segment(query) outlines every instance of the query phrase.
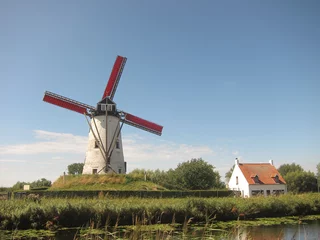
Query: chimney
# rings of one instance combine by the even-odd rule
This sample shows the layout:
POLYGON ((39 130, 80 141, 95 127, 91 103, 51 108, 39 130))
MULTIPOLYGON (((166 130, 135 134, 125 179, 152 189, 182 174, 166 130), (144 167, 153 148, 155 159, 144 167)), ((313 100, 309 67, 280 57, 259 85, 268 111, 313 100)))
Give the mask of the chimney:
POLYGON ((272 158, 271 160, 270 158, 269 163, 273 166, 274 165, 273 162, 272 158))
POLYGON ((239 161, 238 158, 235 158, 235 165, 239 165, 239 161))

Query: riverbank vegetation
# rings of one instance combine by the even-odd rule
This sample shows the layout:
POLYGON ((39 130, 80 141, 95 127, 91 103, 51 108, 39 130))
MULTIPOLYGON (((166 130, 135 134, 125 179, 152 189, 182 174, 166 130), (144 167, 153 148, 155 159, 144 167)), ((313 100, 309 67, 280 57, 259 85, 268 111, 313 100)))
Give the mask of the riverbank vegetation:
POLYGON ((0 201, 0 215, 1 229, 57 229, 63 227, 70 227, 89 226, 92 224, 98 228, 107 226, 134 225, 138 224, 147 225, 166 223, 178 223, 182 224, 186 221, 192 223, 212 223, 218 221, 243 220, 253 219, 263 217, 303 216, 308 215, 320 214, 320 194, 316 193, 307 193, 309 194, 293 195, 289 194, 280 196, 260 197, 256 197, 247 199, 239 198, 174 198, 152 199, 130 198, 121 199, 119 198, 111 198, 107 196, 101 196, 97 199, 48 199, 44 198, 36 202, 29 199, 21 200, 16 200, 0 201))

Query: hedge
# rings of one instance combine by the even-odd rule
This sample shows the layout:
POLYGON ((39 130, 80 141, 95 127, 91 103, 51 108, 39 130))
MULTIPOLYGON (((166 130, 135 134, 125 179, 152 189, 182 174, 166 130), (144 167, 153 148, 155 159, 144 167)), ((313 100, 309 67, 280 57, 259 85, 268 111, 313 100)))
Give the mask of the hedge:
POLYGON ((142 198, 175 198, 198 197, 206 198, 215 197, 226 197, 235 196, 235 192, 226 190, 211 190, 207 191, 203 190, 193 191, 119 191, 113 190, 94 191, 90 190, 82 191, 72 191, 68 190, 60 191, 36 191, 30 190, 32 191, 22 191, 13 193, 15 199, 23 198, 27 195, 32 194, 37 194, 41 197, 56 198, 74 198, 78 197, 87 198, 96 198, 100 196, 107 196, 119 198, 137 197, 142 198))

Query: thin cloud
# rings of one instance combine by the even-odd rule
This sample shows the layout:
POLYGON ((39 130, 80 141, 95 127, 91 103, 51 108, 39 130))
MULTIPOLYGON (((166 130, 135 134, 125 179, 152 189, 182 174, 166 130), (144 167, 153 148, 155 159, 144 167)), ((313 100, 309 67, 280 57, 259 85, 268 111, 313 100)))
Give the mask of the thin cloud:
POLYGON ((13 163, 18 162, 23 163, 21 162, 26 162, 26 160, 11 159, 0 159, 0 162, 12 162, 13 163))
POLYGON ((133 136, 128 136, 123 139, 124 150, 125 160, 131 163, 148 162, 152 162, 158 164, 164 163, 168 163, 173 161, 178 162, 189 160, 192 158, 206 157, 215 155, 215 152, 210 147, 206 146, 196 146, 184 144, 176 144, 171 142, 159 141, 156 143, 144 143, 149 141, 148 140, 139 138, 138 140, 133 136))
MULTIPOLYGON (((158 141, 155 143, 145 143, 149 140, 135 135, 123 137, 124 152, 126 159, 131 160, 134 162, 148 161, 152 159, 170 160, 194 158, 211 155, 214 155, 214 151, 208 146, 196 146, 184 144, 177 144, 165 141, 158 141)), ((34 130, 35 137, 38 141, 34 143, 27 144, 5 145, 0 146, 0 152, 4 155, 23 155, 28 154, 33 155, 45 153, 66 153, 83 154, 84 156, 87 146, 87 137, 64 133, 51 132, 39 130, 34 130)), ((56 160, 64 158, 60 154, 57 156, 52 156, 51 159, 56 160)))
POLYGON ((74 135, 72 134, 51 132, 39 130, 34 130, 35 137, 38 141, 34 143, 25 144, 9 145, 1 145, 0 148, 1 155, 32 155, 44 153, 73 153, 77 154, 81 153, 84 154, 87 146, 87 137, 74 135))
MULTIPOLYGON (((214 156, 214 152, 209 146, 197 146, 185 144, 178 144, 162 140, 156 140, 150 141, 150 139, 146 139, 138 135, 131 135, 129 136, 123 136, 124 153, 126 161, 130 164, 135 164, 143 162, 151 162, 155 163, 170 162, 179 162, 188 160, 192 158, 196 158, 210 156, 214 156)), ((34 134, 36 142, 27 144, 5 145, 1 145, 0 148, 1 155, 28 155, 51 154, 55 154, 49 157, 52 160, 64 160, 63 154, 73 154, 85 156, 87 145, 87 137, 64 133, 51 132, 40 130, 34 130, 34 134)), ((13 162, 26 162, 23 160, 11 160, 6 158, 0 161, 13 162)))
MULTIPOLYGON (((52 180, 57 176, 61 175, 68 165, 77 162, 83 162, 86 153, 88 137, 84 136, 75 135, 67 133, 61 133, 38 130, 33 130, 34 138, 32 143, 24 143, 12 145, 0 145, 0 161, 2 174, 0 180, 4 184, 13 184, 21 178, 18 177, 28 178, 32 177, 36 179, 42 177, 41 173, 46 172, 47 178, 51 176, 52 180), (22 175, 17 175, 12 178, 8 172, 2 170, 10 168, 12 163, 18 165, 24 163, 25 170, 22 175), (36 173, 31 173, 35 167, 41 166, 41 171, 36 173)), ((198 145, 180 144, 167 141, 164 139, 155 138, 151 136, 147 138, 137 135, 123 135, 123 141, 125 161, 128 163, 128 172, 136 168, 155 169, 161 169, 165 170, 176 167, 178 163, 189 160, 192 158, 202 158, 207 161, 213 160, 216 153, 210 146, 202 145, 198 145)), ((216 163, 211 162, 216 166, 216 163)))

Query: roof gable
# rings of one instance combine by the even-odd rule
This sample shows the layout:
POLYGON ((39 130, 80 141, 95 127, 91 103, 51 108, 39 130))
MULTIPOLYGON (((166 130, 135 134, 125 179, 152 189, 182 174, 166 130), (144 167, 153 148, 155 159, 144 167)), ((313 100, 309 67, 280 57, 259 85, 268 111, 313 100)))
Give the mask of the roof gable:
POLYGON ((238 165, 241 171, 249 184, 286 184, 285 180, 283 178, 274 166, 268 163, 239 163, 238 165))

